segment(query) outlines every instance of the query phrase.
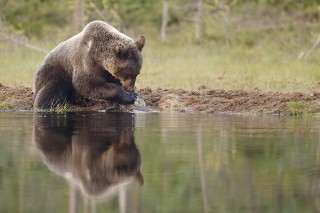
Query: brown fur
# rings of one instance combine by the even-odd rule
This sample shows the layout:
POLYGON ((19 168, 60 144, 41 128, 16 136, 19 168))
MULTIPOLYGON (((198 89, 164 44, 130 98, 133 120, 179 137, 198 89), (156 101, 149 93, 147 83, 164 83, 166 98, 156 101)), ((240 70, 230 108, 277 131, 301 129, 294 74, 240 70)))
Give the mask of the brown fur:
POLYGON ((106 23, 101 21, 95 21, 88 24, 83 31, 60 44, 47 55, 42 65, 36 74, 34 84, 35 99, 34 103, 35 107, 43 109, 47 108, 54 107, 65 102, 74 103, 77 97, 83 97, 90 100, 110 100, 115 101, 121 104, 132 104, 138 95, 134 93, 136 77, 140 72, 142 64, 142 57, 141 53, 146 39, 142 36, 136 41, 121 33, 106 23))
POLYGON ((143 185, 143 178, 141 172, 141 158, 140 153, 135 144, 133 128, 134 118, 131 114, 100 113, 99 115, 87 114, 83 117, 74 117, 70 114, 65 117, 54 114, 47 114, 45 117, 37 113, 34 117, 34 141, 46 164, 51 171, 66 178, 67 180, 80 187, 87 197, 97 198, 102 197, 109 192, 112 188, 129 181, 134 180, 143 185))

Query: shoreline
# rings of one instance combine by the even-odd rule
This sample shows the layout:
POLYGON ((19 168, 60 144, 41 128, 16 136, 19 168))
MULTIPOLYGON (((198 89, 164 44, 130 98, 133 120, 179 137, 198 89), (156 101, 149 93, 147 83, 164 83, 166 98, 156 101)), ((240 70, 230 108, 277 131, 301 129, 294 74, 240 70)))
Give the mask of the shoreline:
MULTIPOLYGON (((314 115, 320 112, 320 93, 313 93, 309 94, 297 92, 290 93, 270 92, 252 91, 230 90, 216 90, 207 88, 204 86, 192 91, 181 89, 169 89, 157 88, 159 89, 143 88, 138 90, 139 97, 144 100, 146 106, 136 105, 121 106, 120 108, 109 110, 107 111, 126 111, 133 112, 137 111, 148 112, 154 111, 167 112, 201 113, 220 114, 262 114, 285 115, 314 115)), ((33 111, 33 96, 32 89, 28 87, 8 87, 0 84, 0 111, 33 111)), ((101 104, 87 107, 83 107, 71 106, 58 111, 92 111, 107 110, 101 104)))

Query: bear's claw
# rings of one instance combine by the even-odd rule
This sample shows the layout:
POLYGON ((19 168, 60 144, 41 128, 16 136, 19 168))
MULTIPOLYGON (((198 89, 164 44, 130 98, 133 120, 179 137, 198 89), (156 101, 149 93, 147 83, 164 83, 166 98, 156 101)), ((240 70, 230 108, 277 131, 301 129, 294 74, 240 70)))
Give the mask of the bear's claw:
POLYGON ((121 96, 121 100, 120 103, 123 104, 133 104, 136 99, 137 99, 138 95, 138 93, 134 92, 130 93, 132 92, 128 92, 123 90, 123 92, 121 96))

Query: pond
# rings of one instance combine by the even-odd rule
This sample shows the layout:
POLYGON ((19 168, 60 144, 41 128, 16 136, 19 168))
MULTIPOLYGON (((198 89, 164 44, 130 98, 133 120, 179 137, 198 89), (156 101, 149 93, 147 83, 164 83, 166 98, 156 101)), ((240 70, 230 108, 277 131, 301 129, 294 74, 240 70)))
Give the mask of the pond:
POLYGON ((11 113, 1 112, 0 117, 0 212, 180 212, 320 212, 320 118, 310 117, 254 116, 163 113, 117 113, 95 112, 61 113, 11 113))

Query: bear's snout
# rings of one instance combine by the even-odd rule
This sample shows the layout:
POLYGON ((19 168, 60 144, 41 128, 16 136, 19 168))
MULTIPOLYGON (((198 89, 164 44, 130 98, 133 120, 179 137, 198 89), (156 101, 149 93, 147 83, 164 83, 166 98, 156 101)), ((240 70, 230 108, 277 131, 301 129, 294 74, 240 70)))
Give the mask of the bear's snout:
POLYGON ((124 89, 125 90, 128 92, 134 92, 135 90, 135 79, 128 79, 122 82, 122 86, 124 89))

